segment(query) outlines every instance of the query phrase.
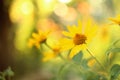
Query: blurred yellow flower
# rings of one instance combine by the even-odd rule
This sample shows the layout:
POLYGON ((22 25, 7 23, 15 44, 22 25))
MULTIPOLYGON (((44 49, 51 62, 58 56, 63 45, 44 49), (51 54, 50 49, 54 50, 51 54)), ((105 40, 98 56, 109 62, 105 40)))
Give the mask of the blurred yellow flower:
POLYGON ((51 46, 52 51, 46 52, 44 53, 43 51, 43 57, 42 61, 45 62, 51 60, 55 58, 59 55, 60 51, 60 47, 58 46, 57 46, 53 48, 51 46))
POLYGON ((90 59, 87 64, 89 67, 93 67, 95 64, 96 60, 94 59, 90 59))
POLYGON ((93 39, 93 35, 94 37, 98 28, 97 26, 93 24, 92 20, 86 20, 88 21, 84 21, 86 22, 84 26, 81 22, 82 21, 78 21, 78 26, 69 26, 67 27, 68 31, 63 31, 63 35, 67 37, 66 38, 62 38, 60 41, 61 45, 61 50, 70 50, 71 48, 71 51, 69 55, 69 58, 71 58, 75 55, 81 50, 86 49, 86 44, 87 44, 93 39))
POLYGON ((120 25, 120 15, 119 15, 115 18, 110 18, 108 19, 115 23, 119 25, 120 25))
POLYGON ((56 55, 54 53, 50 52, 45 52, 43 55, 42 61, 45 62, 46 62, 56 57, 56 55))
POLYGON ((45 42, 47 38, 50 31, 46 31, 44 32, 39 30, 38 33, 34 33, 32 34, 32 38, 29 39, 28 44, 28 45, 30 48, 34 46, 38 48, 40 47, 40 44, 45 42))
POLYGON ((101 28, 100 35, 101 39, 105 40, 110 39, 109 28, 108 27, 110 26, 106 27, 107 26, 101 28))

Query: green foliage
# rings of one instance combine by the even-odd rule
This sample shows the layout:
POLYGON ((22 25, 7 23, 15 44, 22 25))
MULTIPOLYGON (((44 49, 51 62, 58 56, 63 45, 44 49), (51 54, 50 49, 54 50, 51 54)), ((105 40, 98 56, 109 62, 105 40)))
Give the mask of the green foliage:
POLYGON ((114 64, 111 69, 110 72, 110 80, 118 80, 118 77, 120 73, 120 65, 118 64, 114 64))
POLYGON ((120 39, 119 39, 114 42, 113 43, 106 52, 107 58, 106 56, 107 62, 106 63, 106 67, 108 67, 108 70, 114 63, 115 65, 117 60, 118 61, 119 60, 120 46, 120 39))
POLYGON ((75 55, 72 59, 73 61, 79 64, 80 64, 81 61, 83 56, 83 52, 81 51, 75 55))
POLYGON ((0 72, 0 80, 6 80, 5 76, 6 77, 8 77, 10 79, 8 80, 12 79, 10 78, 14 76, 14 72, 12 71, 11 67, 8 67, 7 69, 2 72, 0 72))
POLYGON ((77 79, 88 80, 108 80, 105 74, 102 74, 106 72, 102 72, 91 69, 88 65, 88 63, 91 59, 95 59, 94 58, 84 59, 83 56, 83 52, 81 51, 77 53, 72 59, 72 61, 69 61, 62 65, 61 68, 60 68, 58 73, 59 77, 58 78, 57 76, 58 80, 69 80, 68 76, 69 77, 71 77, 72 79, 79 78, 77 79), (73 75, 75 76, 70 76, 73 75))
POLYGON ((12 77, 10 76, 14 76, 14 72, 12 71, 11 67, 9 67, 4 71, 4 75, 12 77))
POLYGON ((107 53, 108 57, 110 54, 111 53, 116 53, 120 52, 120 48, 114 48, 110 49, 107 53))

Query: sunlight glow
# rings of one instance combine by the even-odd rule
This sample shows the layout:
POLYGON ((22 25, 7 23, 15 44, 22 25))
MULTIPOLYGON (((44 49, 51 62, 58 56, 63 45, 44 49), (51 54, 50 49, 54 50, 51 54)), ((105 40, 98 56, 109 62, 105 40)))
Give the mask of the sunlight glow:
POLYGON ((22 13, 27 15, 28 14, 32 12, 33 11, 33 7, 32 3, 28 2, 23 2, 25 3, 22 3, 21 7, 21 11, 22 13))
POLYGON ((50 3, 52 0, 45 0, 46 3, 50 3))
POLYGON ((62 3, 68 3, 72 1, 73 0, 58 0, 62 3))
POLYGON ((61 4, 57 4, 55 7, 54 12, 57 16, 63 17, 67 14, 68 10, 68 9, 67 5, 60 3, 61 4))
POLYGON ((38 0, 36 1, 38 6, 39 12, 38 10, 39 15, 43 17, 44 15, 44 17, 49 15, 53 10, 55 3, 56 0, 38 0))
POLYGON ((71 7, 69 7, 67 13, 62 19, 66 21, 74 21, 77 17, 77 13, 75 9, 71 7))
POLYGON ((12 22, 21 21, 22 21, 23 18, 30 16, 32 16, 32 15, 34 11, 34 6, 31 1, 24 1, 18 0, 20 1, 16 1, 13 3, 12 4, 9 11, 10 11, 9 16, 10 14, 10 18, 12 22))

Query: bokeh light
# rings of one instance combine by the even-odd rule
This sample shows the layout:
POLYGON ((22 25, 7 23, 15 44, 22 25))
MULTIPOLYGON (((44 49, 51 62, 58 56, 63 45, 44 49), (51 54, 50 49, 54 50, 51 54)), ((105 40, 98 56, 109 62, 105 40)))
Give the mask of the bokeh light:
POLYGON ((36 0, 36 3, 38 7, 37 7, 38 9, 38 13, 40 17, 45 17, 50 15, 54 8, 56 1, 57 0, 36 0))
POLYGON ((25 17, 31 15, 33 15, 34 11, 34 7, 31 1, 29 0, 22 0, 24 1, 20 0, 16 0, 18 1, 15 1, 11 4, 13 4, 10 9, 10 15, 11 21, 16 22, 20 20, 20 21, 25 17))
POLYGON ((70 7, 69 7, 67 12, 65 16, 61 18, 64 20, 70 22, 75 20, 76 18, 77 20, 77 15, 78 17, 76 10, 74 8, 70 7))
POLYGON ((21 12, 26 15, 32 12, 33 12, 33 8, 34 8, 32 3, 30 2, 23 2, 21 6, 21 12))
POLYGON ((59 0, 59 2, 64 3, 68 3, 72 1, 73 0, 59 0))
POLYGON ((66 4, 60 3, 56 5, 54 9, 54 13, 58 16, 63 17, 67 14, 68 10, 68 6, 66 4))

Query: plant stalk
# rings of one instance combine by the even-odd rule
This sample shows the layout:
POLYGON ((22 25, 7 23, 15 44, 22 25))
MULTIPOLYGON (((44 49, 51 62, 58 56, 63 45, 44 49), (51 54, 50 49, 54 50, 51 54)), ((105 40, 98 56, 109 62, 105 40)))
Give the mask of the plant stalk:
POLYGON ((86 51, 87 50, 89 54, 93 57, 100 66, 105 70, 105 68, 99 61, 87 47, 86 51))

